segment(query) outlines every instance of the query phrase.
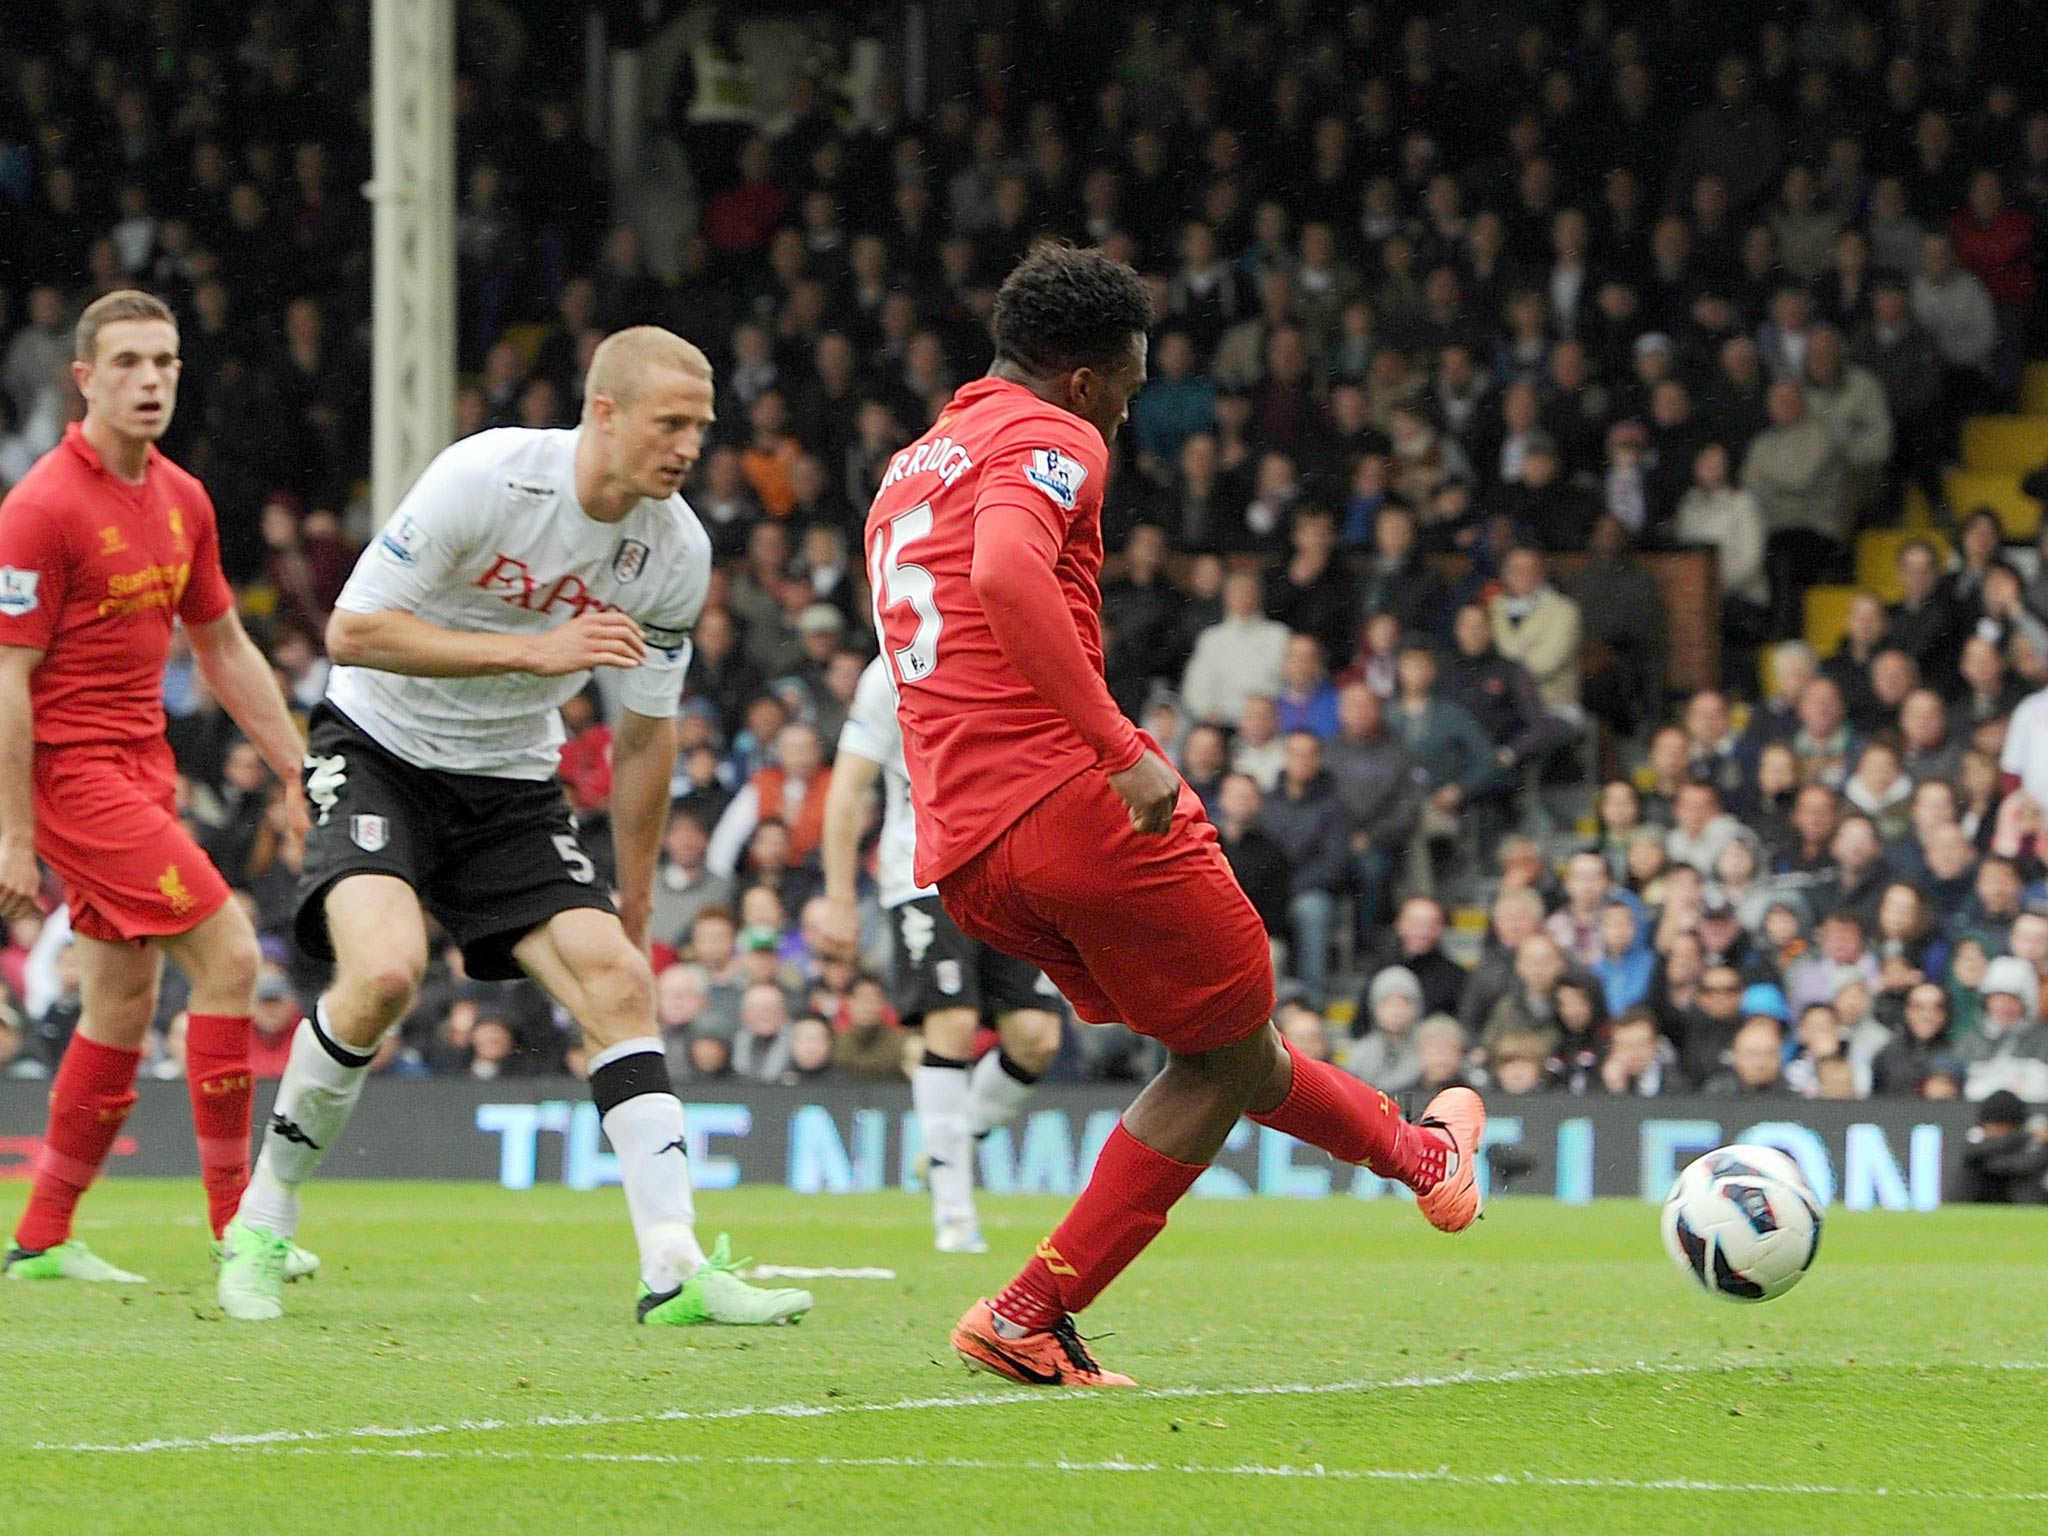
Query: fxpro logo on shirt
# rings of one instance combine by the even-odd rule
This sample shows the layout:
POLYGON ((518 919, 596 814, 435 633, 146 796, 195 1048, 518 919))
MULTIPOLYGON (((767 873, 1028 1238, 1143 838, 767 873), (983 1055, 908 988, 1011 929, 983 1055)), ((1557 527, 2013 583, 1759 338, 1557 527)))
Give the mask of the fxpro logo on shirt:
POLYGON ((1079 491, 1088 474, 1087 468, 1054 448, 1033 450, 1025 468, 1025 478, 1066 511, 1073 512, 1077 507, 1079 491))

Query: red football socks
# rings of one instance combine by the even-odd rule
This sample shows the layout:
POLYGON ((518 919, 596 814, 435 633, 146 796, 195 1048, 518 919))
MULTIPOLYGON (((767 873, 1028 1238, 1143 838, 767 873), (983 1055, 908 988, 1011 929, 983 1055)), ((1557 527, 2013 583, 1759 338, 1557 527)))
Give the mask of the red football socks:
POLYGON ((253 1089, 249 1057, 251 1024, 249 1017, 190 1013, 187 1018, 186 1049, 187 1080, 211 1229, 218 1238, 234 1215, 249 1177, 253 1089))
POLYGON ((1405 1120, 1385 1093, 1333 1066, 1301 1055, 1290 1042, 1286 1047, 1293 1061, 1293 1082, 1287 1097, 1273 1109, 1247 1118, 1329 1152, 1332 1156, 1401 1182, 1417 1192, 1427 1192, 1445 1177, 1449 1139, 1405 1120))
POLYGON ((68 1045, 52 1087, 51 1106, 44 1142, 37 1155, 31 1197, 14 1237, 18 1247, 34 1253, 68 1240, 73 1216, 81 1195, 91 1185, 137 1098, 132 1086, 140 1061, 140 1051, 115 1049, 75 1034, 68 1045))
POLYGON ((1047 1330, 1067 1314, 1082 1311, 1165 1228, 1168 1212, 1202 1173, 1205 1167, 1176 1161, 1139 1142, 1119 1123, 1106 1141, 1088 1183, 1072 1210, 992 1304, 1001 1319, 1029 1331, 1047 1330))

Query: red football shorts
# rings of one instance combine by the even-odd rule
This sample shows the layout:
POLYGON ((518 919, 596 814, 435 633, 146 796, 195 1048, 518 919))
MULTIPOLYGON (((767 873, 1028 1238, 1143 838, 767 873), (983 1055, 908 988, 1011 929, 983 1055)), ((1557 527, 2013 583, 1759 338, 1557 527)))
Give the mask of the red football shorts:
POLYGON ((180 824, 175 809, 175 765, 168 746, 161 741, 38 748, 33 762, 38 855, 61 878, 75 933, 112 943, 187 932, 219 910, 231 894, 225 880, 180 824))
POLYGON ((1089 770, 1053 791, 966 864, 938 882, 944 908, 965 933, 1040 967, 1088 1023, 1122 1022, 1179 1054, 1194 1054, 1237 1043, 1268 1023, 1276 1000, 1271 955, 1264 926, 1230 869, 1198 797, 1185 785, 1166 833, 1139 835, 1104 773, 1089 770))

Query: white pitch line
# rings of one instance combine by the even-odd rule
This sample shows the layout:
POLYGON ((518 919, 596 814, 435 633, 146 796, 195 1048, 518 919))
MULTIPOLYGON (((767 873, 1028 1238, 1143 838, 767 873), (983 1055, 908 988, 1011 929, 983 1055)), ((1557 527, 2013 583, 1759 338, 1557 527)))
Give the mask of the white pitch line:
POLYGON ((753 1466, 798 1469, 881 1469, 1078 1474, 1158 1474, 1221 1477, 1449 1484, 1458 1486, 1603 1491, 1941 1500, 1983 1503, 2048 1503, 2048 1491, 1986 1492, 1982 1490, 1874 1487, 1811 1483, 1730 1482, 1679 1477, 1652 1479, 1553 1475, 1521 1472, 1461 1473, 1450 1469, 1332 1468, 1320 1464, 1213 1464, 1137 1462, 1120 1458, 1104 1460, 1009 1461, 955 1457, 887 1456, 865 1457, 722 1456, 682 1453, 541 1452, 479 1448, 437 1450, 334 1446, 245 1446, 238 1449, 263 1454, 333 1454, 413 1460, 478 1460, 709 1467, 753 1466))
MULTIPOLYGON (((317 1445, 358 1440, 387 1441, 534 1429, 631 1426, 643 1424, 706 1423, 764 1418, 794 1420, 866 1414, 983 1408, 1023 1404, 1074 1404, 1105 1400, 1121 1402, 1335 1395, 1642 1376, 1666 1377, 1824 1366, 1834 1362, 1778 1360, 1743 1364, 1657 1364, 1642 1362, 1607 1367, 1529 1368, 1487 1373, 1476 1371, 1317 1383, 1256 1384, 1220 1387, 1177 1386, 1106 1394, 1065 1392, 1031 1388, 909 1398, 877 1403, 797 1403, 741 1405, 720 1409, 676 1409, 624 1414, 564 1412, 520 1420, 476 1419, 422 1425, 364 1426, 338 1430, 278 1428, 252 1432, 222 1432, 198 1437, 166 1437, 126 1443, 36 1443, 31 1449, 42 1453, 146 1454, 287 1445, 317 1445)), ((1944 1368, 2013 1371, 2048 1371, 2048 1360, 1989 1363, 1955 1362, 1944 1368)))

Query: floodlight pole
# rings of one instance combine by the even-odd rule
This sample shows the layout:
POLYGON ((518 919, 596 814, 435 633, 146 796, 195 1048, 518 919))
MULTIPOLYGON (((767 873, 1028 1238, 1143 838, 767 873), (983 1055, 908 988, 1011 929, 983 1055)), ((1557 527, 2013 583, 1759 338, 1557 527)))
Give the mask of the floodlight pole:
POLYGON ((372 0, 373 178, 363 189, 373 208, 372 518, 380 526, 431 458, 449 442, 453 428, 456 294, 454 256, 454 0, 372 0))

